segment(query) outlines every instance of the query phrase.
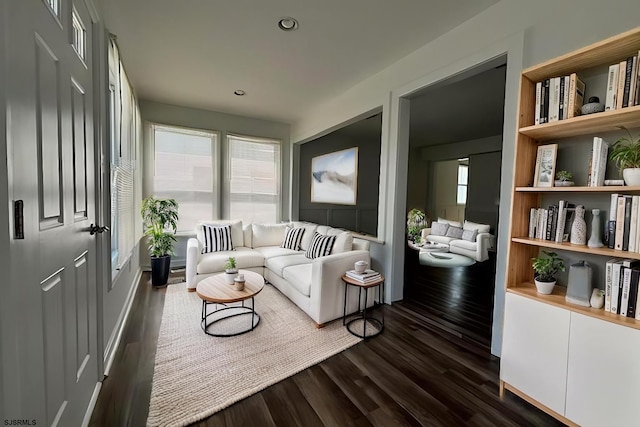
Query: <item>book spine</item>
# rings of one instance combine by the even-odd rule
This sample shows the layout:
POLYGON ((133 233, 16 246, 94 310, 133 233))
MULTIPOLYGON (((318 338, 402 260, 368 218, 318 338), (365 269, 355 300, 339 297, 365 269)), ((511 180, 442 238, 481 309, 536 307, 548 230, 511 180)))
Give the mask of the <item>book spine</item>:
POLYGON ((605 101, 605 110, 612 110, 616 109, 616 99, 619 67, 619 64, 614 64, 609 67, 607 85, 607 89, 605 101))
POLYGON ((563 117, 560 119, 566 119, 570 117, 569 114, 569 105, 570 83, 570 76, 565 76, 563 77, 564 81, 564 97, 563 95, 564 103, 564 110, 563 117))
POLYGON ((543 209, 542 214, 542 222, 541 226, 540 239, 545 240, 546 238, 546 228, 548 220, 548 211, 547 209, 543 209))
POLYGON ((622 250, 623 237, 624 233, 624 218, 625 200, 624 196, 619 196, 618 199, 617 215, 616 222, 616 226, 615 243, 614 250, 622 250))
POLYGON ((629 98, 628 106, 632 106, 635 105, 636 97, 637 75, 638 61, 638 57, 634 55, 633 60, 633 64, 632 68, 630 85, 629 98))
POLYGON ((592 153, 592 157, 589 186, 592 187, 596 186, 597 173, 595 172, 599 169, 600 161, 600 155, 601 145, 602 139, 598 137, 593 137, 592 153))
POLYGON ((528 237, 531 238, 535 238, 535 231, 536 217, 537 209, 535 208, 531 208, 530 211, 529 228, 528 237))
POLYGON ((604 141, 600 138, 601 143, 600 152, 600 159, 598 171, 598 176, 596 182, 596 186, 603 186, 606 174, 606 168, 607 164, 609 144, 604 141))
POLYGON ((565 104, 566 100, 565 95, 565 81, 564 77, 559 77, 559 81, 558 110, 558 120, 562 120, 566 117, 564 117, 565 111, 565 104))
POLYGON ((624 81, 623 94, 622 107, 629 107, 629 100, 631 83, 631 79, 633 67, 633 57, 629 57, 626 61, 625 68, 625 77, 624 81))
POLYGON ((622 284, 619 309, 619 314, 626 317, 627 316, 627 312, 629 297, 629 292, 631 277, 631 268, 624 267, 622 284))
POLYGON ((624 91, 624 85, 626 74, 626 60, 619 63, 619 69, 618 82, 616 100, 616 109, 622 108, 623 99, 624 91))
POLYGON ((537 82, 536 85, 536 94, 534 120, 534 124, 536 125, 540 124, 540 114, 541 100, 542 82, 537 82))
POLYGON ((563 238, 564 227, 566 216, 566 210, 565 206, 566 202, 560 199, 558 207, 558 215, 556 228, 555 239, 555 243, 561 243, 563 238))
POLYGON ((637 56, 638 60, 636 74, 636 89, 635 100, 634 105, 639 105, 640 103, 640 50, 637 56))
POLYGON ((559 120, 559 105, 560 83, 560 77, 555 77, 550 80, 550 96, 549 111, 548 122, 554 122, 559 120))
POLYGON ((610 300, 611 308, 610 312, 617 314, 618 312, 619 288, 621 277, 621 273, 622 265, 621 261, 617 261, 617 262, 613 264, 611 290, 611 302, 610 300))
POLYGON ((614 193, 610 196, 611 198, 610 203, 609 220, 614 222, 617 218, 617 209, 619 193, 614 193))
POLYGON ((629 296, 627 313, 627 317, 635 318, 636 314, 636 307, 638 292, 638 286, 640 279, 640 271, 636 268, 631 269, 631 278, 629 292, 629 296))
POLYGON ((607 224, 607 231, 606 229, 607 237, 607 247, 611 249, 615 249, 616 224, 616 221, 612 221, 610 220, 607 224))
POLYGON ((640 196, 635 195, 632 196, 631 211, 631 215, 629 236, 629 241, 628 250, 631 252, 636 252, 636 241, 637 229, 638 213, 638 209, 640 201, 640 196))
POLYGON ((631 214, 632 196, 625 196, 625 209, 624 220, 623 241, 622 250, 628 251, 629 247, 630 232, 631 218, 631 214))
POLYGON ((612 284, 613 264, 617 261, 613 259, 606 262, 605 279, 605 302, 604 309, 607 313, 611 311, 611 300, 612 284))
POLYGON ((549 115, 549 97, 550 83, 550 79, 545 79, 543 82, 541 97, 541 107, 542 111, 541 116, 540 123, 547 123, 549 115))
POLYGON ((553 225, 557 219, 556 216, 557 207, 552 205, 547 208, 548 213, 547 222, 545 232, 545 240, 552 240, 555 238, 554 229, 553 225))

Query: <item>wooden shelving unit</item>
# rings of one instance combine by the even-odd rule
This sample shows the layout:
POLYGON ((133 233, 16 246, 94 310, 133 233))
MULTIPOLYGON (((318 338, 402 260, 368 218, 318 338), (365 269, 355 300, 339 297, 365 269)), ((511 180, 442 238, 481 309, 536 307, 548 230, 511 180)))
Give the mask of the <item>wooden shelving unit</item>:
POLYGON ((528 238, 530 209, 546 205, 545 198, 559 195, 570 200, 572 194, 584 201, 592 197, 595 203, 614 193, 640 194, 640 186, 572 187, 532 188, 537 149, 540 145, 551 142, 557 144, 575 144, 568 137, 584 136, 586 150, 591 150, 592 137, 604 132, 640 127, 640 105, 538 125, 534 125, 536 83, 554 77, 583 72, 595 76, 610 65, 637 54, 640 49, 640 27, 524 70, 521 74, 515 154, 515 163, 506 281, 506 291, 501 370, 501 392, 509 390, 568 425, 620 425, 638 423, 634 408, 620 409, 619 403, 626 395, 635 393, 639 377, 631 376, 625 366, 635 366, 640 348, 640 321, 601 310, 566 303, 566 288, 557 285, 551 295, 538 294, 533 283, 534 272, 530 261, 543 249, 589 255, 590 260, 596 258, 601 272, 607 260, 614 258, 640 259, 640 253, 577 245, 528 238), (592 375, 594 368, 607 370, 601 375, 592 375), (616 348, 627 348, 616 353, 616 348))

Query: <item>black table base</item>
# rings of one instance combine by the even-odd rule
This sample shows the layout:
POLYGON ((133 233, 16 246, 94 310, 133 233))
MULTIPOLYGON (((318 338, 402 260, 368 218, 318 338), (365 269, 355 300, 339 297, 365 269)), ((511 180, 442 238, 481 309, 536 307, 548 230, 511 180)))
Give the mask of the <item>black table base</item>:
POLYGON ((252 297, 250 307, 245 305, 243 300, 242 305, 229 305, 218 303, 209 302, 203 300, 201 319, 201 327, 205 334, 216 337, 228 337, 237 336, 254 330, 260 321, 260 316, 254 311, 254 298, 252 297), (246 329, 242 329, 236 332, 228 333, 215 333, 209 329, 217 323, 237 316, 245 316, 249 317, 246 329), (214 310, 207 314, 207 306, 214 305, 214 310))

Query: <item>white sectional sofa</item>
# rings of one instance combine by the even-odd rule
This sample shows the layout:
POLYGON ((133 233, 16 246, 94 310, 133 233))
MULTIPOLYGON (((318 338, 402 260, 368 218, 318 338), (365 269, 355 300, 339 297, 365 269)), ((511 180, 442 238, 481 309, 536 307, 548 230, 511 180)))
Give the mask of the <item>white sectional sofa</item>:
MULTIPOLYGON (((188 290, 193 291, 201 280, 213 274, 225 272, 224 264, 229 257, 235 257, 238 268, 250 270, 261 274, 269 282, 313 319, 319 327, 328 322, 343 316, 344 302, 344 284, 340 278, 346 271, 354 268, 354 262, 363 260, 370 264, 369 241, 357 238, 353 238, 352 234, 346 231, 312 223, 300 222, 277 224, 244 224, 239 220, 231 221, 203 221, 197 226, 196 233, 197 237, 189 239, 187 249, 186 264, 186 280, 188 290), (203 228, 203 224, 218 225, 230 225, 234 250, 202 253, 205 244, 203 228), (306 258, 305 253, 311 242, 315 232, 324 235, 335 235, 336 239, 330 254, 312 259, 306 258), (305 229, 301 244, 301 250, 285 249, 279 246, 283 243, 286 226, 305 229)), ((347 313, 355 312, 358 306, 357 295, 352 288, 348 296, 347 313)), ((373 293, 369 293, 368 307, 373 303, 373 293)))
POLYGON ((487 224, 482 224, 464 220, 464 223, 438 218, 430 228, 426 228, 421 231, 421 240, 445 244, 449 244, 449 252, 466 256, 480 262, 488 260, 488 250, 494 246, 494 236, 489 233, 491 227, 487 224), (462 235, 458 236, 460 233, 458 229, 462 230, 462 235))

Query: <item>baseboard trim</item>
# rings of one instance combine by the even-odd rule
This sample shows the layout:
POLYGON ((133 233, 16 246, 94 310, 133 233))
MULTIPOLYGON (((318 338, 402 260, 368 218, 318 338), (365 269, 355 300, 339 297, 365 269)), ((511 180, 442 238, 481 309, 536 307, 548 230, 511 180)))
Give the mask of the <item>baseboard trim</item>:
POLYGON ((99 394, 102 386, 102 382, 97 382, 86 412, 81 425, 83 427, 88 427, 94 410, 96 405, 99 394))
POLYGON ((128 319, 134 298, 142 276, 142 269, 139 268, 136 274, 125 304, 121 313, 120 318, 116 327, 114 330, 105 350, 104 357, 104 377, 108 376, 114 360, 116 352, 123 334, 124 328, 128 319))

